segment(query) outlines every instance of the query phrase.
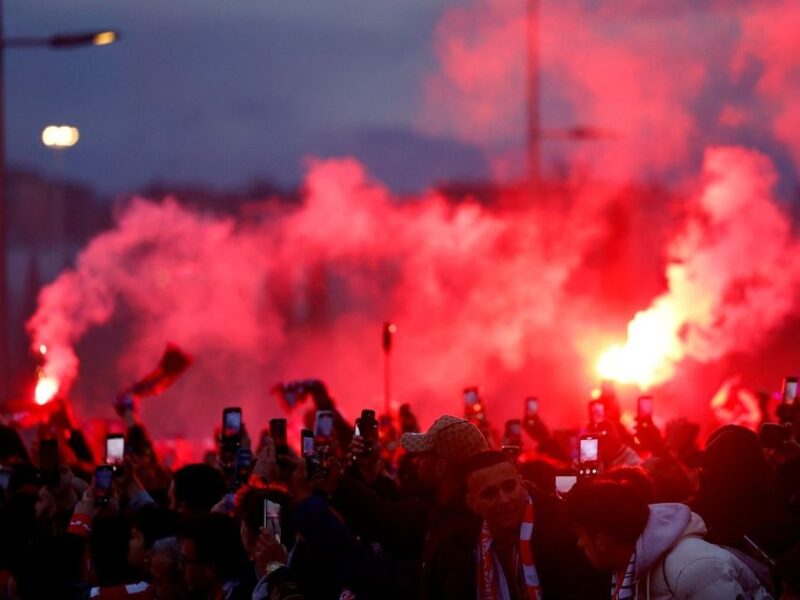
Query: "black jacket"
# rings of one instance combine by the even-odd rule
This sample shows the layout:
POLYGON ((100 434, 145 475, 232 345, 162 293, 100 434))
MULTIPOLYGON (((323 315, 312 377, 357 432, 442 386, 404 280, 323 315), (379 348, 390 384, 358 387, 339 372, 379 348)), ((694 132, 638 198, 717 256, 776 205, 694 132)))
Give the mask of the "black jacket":
MULTIPOLYGON (((576 599, 608 599, 610 591, 610 574, 595 572, 582 551, 578 548, 576 535, 568 520, 561 500, 543 493, 529 484, 529 489, 534 507, 534 533, 531 541, 535 564, 541 584, 543 600, 576 599)), ((424 583, 426 599, 469 599, 477 597, 477 548, 480 532, 480 521, 470 531, 456 531, 436 549, 424 583)))
MULTIPOLYGON (((382 542, 387 552, 403 558, 417 557, 420 562, 420 598, 428 600, 466 600, 476 598, 476 552, 482 520, 469 511, 462 496, 445 506, 438 506, 433 500, 411 499, 393 502, 384 500, 365 486, 343 477, 340 481, 332 501, 354 530, 382 542)), ((534 506, 534 535, 531 542, 544 600, 609 598, 610 574, 595 572, 577 544, 577 538, 560 500, 529 486, 534 506)))

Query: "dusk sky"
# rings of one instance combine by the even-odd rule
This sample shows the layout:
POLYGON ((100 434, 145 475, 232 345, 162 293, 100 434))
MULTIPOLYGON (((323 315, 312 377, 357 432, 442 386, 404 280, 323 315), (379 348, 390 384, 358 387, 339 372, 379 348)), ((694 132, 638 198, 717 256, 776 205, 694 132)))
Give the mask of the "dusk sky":
POLYGON ((444 5, 452 5, 454 0, 239 0, 235 2, 139 0, 135 2, 80 0, 65 5, 46 0, 11 0, 5 3, 6 36, 12 37, 109 28, 120 30, 123 39, 114 46, 57 51, 41 49, 9 50, 6 57, 7 139, 8 162, 86 182, 107 193, 130 191, 154 181, 209 184, 218 187, 247 185, 252 180, 269 178, 286 185, 300 180, 303 156, 358 153, 393 185, 412 175, 411 189, 426 184, 425 179, 458 174, 486 175, 481 155, 472 148, 414 133, 411 125, 420 103, 421 79, 433 66, 431 35, 444 5), (76 147, 57 156, 41 144, 41 129, 52 123, 79 126, 82 138, 76 147))
MULTIPOLYGON (((418 192, 432 184, 452 179, 512 179, 520 174, 524 147, 525 1, 515 0, 241 0, 225 3, 206 0, 76 1, 64 6, 49 0, 6 0, 5 9, 7 37, 114 28, 123 33, 121 41, 109 47, 54 51, 42 49, 9 50, 6 55, 7 149, 9 163, 84 182, 107 194, 133 191, 154 182, 239 188, 265 178, 289 187, 302 180, 307 157, 354 156, 395 192, 418 192), (52 123, 79 126, 82 140, 72 150, 56 153, 41 145, 41 129, 52 123)), ((543 156, 546 168, 562 160, 623 178, 661 178, 671 184, 698 172, 707 145, 743 143, 769 153, 788 185, 796 181, 792 94, 797 66, 794 33, 781 26, 794 15, 792 4, 779 0, 671 0, 654 4, 646 1, 542 0, 542 126, 550 132, 588 125, 609 134, 587 142, 547 141, 543 156)))

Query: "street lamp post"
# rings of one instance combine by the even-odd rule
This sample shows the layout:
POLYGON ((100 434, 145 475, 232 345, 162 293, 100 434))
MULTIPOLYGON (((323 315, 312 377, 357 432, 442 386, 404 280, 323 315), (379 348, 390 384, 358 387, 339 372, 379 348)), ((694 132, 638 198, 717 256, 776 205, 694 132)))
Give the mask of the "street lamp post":
POLYGON ((48 48, 61 50, 93 45, 108 45, 118 40, 119 36, 116 31, 99 31, 63 34, 57 34, 47 37, 6 38, 4 33, 3 0, 0 0, 0 402, 7 398, 11 373, 9 339, 10 320, 8 309, 7 248, 8 239, 7 230, 5 139, 5 107, 4 72, 5 50, 9 48, 48 48))

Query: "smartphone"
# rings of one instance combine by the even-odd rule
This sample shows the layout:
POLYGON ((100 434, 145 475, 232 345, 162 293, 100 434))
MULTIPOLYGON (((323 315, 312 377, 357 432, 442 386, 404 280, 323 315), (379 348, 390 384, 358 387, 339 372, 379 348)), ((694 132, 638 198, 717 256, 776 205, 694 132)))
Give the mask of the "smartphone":
POLYGON ((589 415, 591 424, 597 426, 605 420, 605 410, 604 403, 599 400, 594 400, 589 403, 589 415))
POLYGON ((57 487, 60 480, 60 462, 58 440, 54 439, 45 439, 40 441, 39 452, 39 459, 40 475, 42 484, 51 487, 57 487))
POLYGON ((7 467, 0 467, 0 487, 5 493, 8 489, 9 485, 12 474, 12 470, 7 467))
POLYGON ((568 493, 577 482, 577 475, 556 475, 555 482, 556 487, 556 491, 562 496, 568 493))
POLYGON ((539 401, 537 397, 528 397, 525 401, 525 416, 528 418, 538 415, 539 405, 539 401))
POLYGON ((579 468, 579 476, 584 477, 591 477, 598 474, 599 463, 599 437, 595 435, 582 435, 579 441, 579 458, 578 462, 579 468))
POLYGON ((240 407, 230 407, 223 410, 222 431, 222 439, 223 443, 232 441, 239 442, 242 435, 242 412, 240 407))
POLYGON ((314 432, 315 438, 321 443, 332 444, 333 436, 333 412, 328 410, 322 410, 316 412, 314 432))
POLYGON ((252 452, 249 448, 238 448, 236 451, 233 470, 233 476, 231 479, 231 488, 235 490, 248 481, 252 468, 253 459, 252 452))
POLYGON ((637 419, 641 421, 647 421, 652 419, 653 411, 653 396, 640 396, 637 401, 637 419))
POLYGON ((96 467, 95 474, 94 502, 96 507, 101 507, 107 504, 111 496, 111 489, 113 477, 113 467, 110 465, 101 465, 96 467))
POLYGON ((364 439, 364 453, 367 455, 372 454, 379 439, 378 428, 378 424, 374 410, 364 409, 356 422, 356 434, 364 439))
POLYGON ((463 396, 464 402, 466 408, 471 411, 475 411, 477 406, 479 410, 480 400, 479 393, 477 387, 473 386, 464 388, 463 392, 463 396))
POLYGON ((269 426, 269 431, 275 445, 276 449, 285 449, 288 447, 287 434, 287 423, 286 419, 280 418, 270 419, 269 426))
POLYGON ((793 404, 797 396, 798 382, 798 377, 785 377, 783 383, 783 387, 782 394, 784 403, 793 404))
POLYGON ((767 449, 779 449, 784 443, 790 439, 791 430, 791 426, 787 427, 776 423, 765 423, 760 426, 758 439, 760 446, 767 449))
POLYGON ((522 447, 522 427, 520 419, 510 419, 505 424, 504 438, 507 445, 511 446, 522 447))
POLYGON ((125 449, 125 439, 123 434, 111 434, 106 437, 106 449, 105 464, 111 465, 118 469, 123 464, 125 449))
POLYGON ((263 499, 263 507, 262 528, 273 534, 279 543, 280 541, 281 532, 280 521, 280 512, 281 508, 280 504, 275 503, 267 499, 263 499))
POLYGON ((301 430, 301 457, 307 458, 313 456, 315 448, 314 439, 314 434, 312 431, 303 429, 305 430, 301 430))

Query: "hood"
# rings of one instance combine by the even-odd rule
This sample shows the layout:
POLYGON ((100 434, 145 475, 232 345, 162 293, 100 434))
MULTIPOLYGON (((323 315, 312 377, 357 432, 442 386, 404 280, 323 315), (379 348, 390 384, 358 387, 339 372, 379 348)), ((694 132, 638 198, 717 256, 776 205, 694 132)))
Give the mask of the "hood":
POLYGON ((701 518, 690 510, 687 505, 676 503, 663 503, 649 505, 649 517, 644 531, 637 541, 636 546, 636 575, 637 579, 651 569, 656 562, 667 552, 673 548, 681 538, 692 536, 703 536, 706 532, 706 527, 701 518))

